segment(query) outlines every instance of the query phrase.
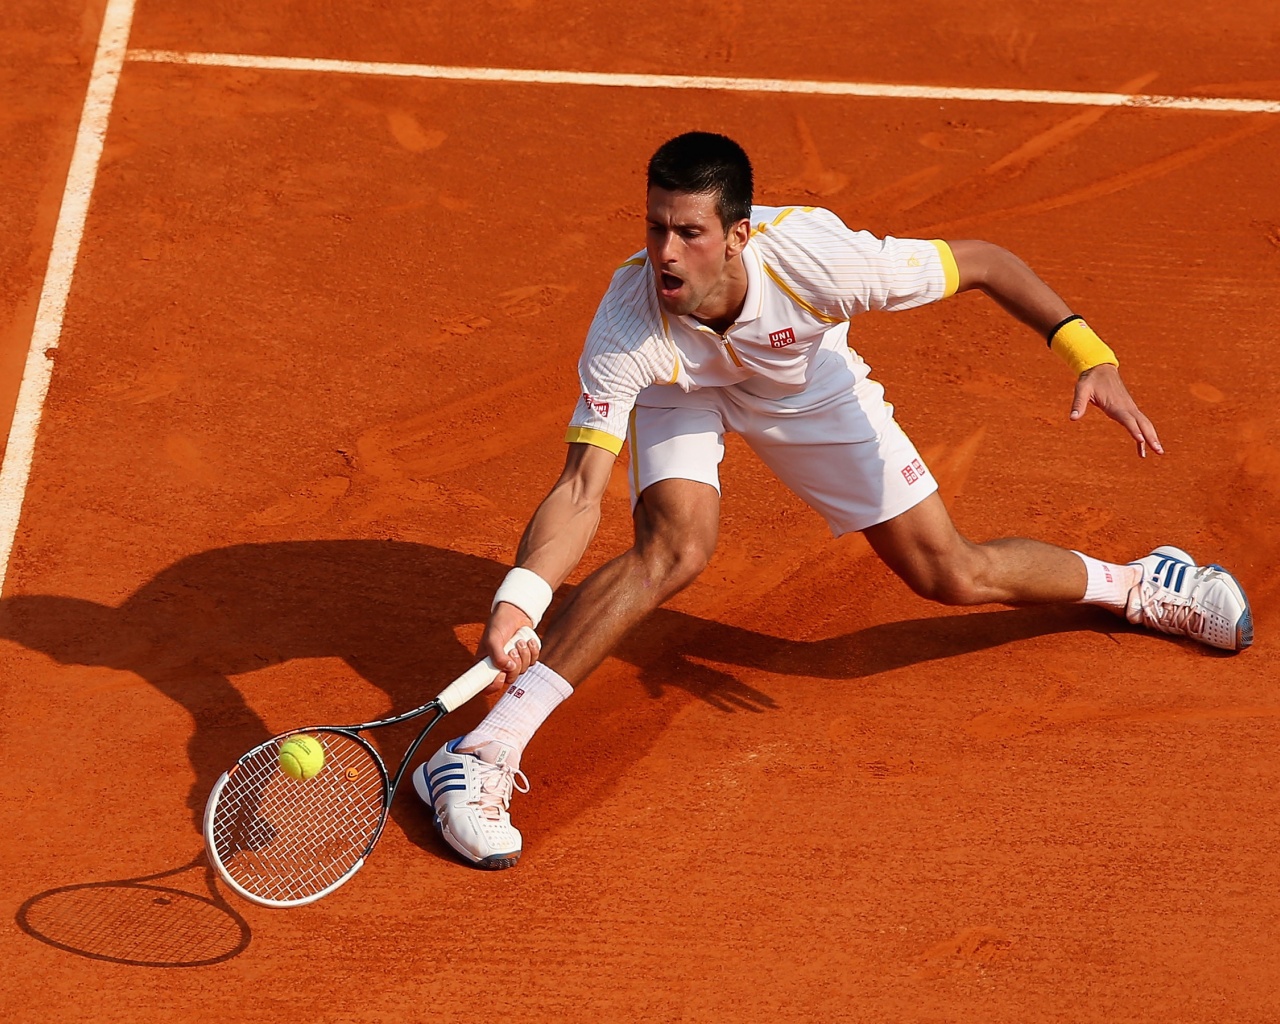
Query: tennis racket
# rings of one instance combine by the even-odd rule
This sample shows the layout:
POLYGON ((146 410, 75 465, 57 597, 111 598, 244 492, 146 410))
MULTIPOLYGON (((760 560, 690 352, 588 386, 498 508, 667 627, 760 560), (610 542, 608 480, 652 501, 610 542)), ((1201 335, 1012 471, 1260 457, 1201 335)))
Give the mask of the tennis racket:
MULTIPOLYGON (((452 682, 431 701, 405 713, 353 726, 323 726, 292 730, 269 739, 243 755, 214 785, 205 809, 204 834, 208 857, 215 871, 233 890, 252 902, 271 907, 297 906, 313 902, 336 890, 361 868, 382 833, 394 795, 418 747, 440 719, 484 690, 501 671, 488 657, 452 682), (399 723, 430 713, 432 717, 407 749, 393 777, 374 747, 358 733, 399 723), (313 777, 297 780, 281 769, 278 751, 287 738, 305 733, 319 742, 324 752, 324 766, 313 777)), ((509 652, 519 640, 537 640, 532 630, 522 627, 506 646, 509 652)))

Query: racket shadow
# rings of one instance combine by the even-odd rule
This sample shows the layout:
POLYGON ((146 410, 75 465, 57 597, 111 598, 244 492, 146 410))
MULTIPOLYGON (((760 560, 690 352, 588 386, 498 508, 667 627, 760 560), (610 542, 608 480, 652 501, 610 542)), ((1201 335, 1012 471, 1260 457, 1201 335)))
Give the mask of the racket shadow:
POLYGON ((246 920, 222 897, 202 851, 194 860, 176 868, 128 879, 66 885, 41 892, 27 899, 17 911, 14 921, 22 932, 45 945, 88 959, 130 966, 157 968, 184 968, 210 966, 236 958, 248 948, 253 934, 246 920), (164 883, 180 881, 202 885, 208 895, 164 883))

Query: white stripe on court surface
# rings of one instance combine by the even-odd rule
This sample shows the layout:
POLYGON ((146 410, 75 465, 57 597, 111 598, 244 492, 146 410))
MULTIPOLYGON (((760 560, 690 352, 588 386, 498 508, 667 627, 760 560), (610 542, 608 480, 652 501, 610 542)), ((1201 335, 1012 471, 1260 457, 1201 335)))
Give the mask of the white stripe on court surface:
POLYGON ((1266 100, 1065 91, 921 86, 868 83, 704 76, 606 73, 502 68, 467 67, 218 53, 192 53, 142 49, 129 51, 129 60, 156 63, 464 81, 665 89, 776 93, 883 98, 978 101, 1081 106, 1155 108, 1188 111, 1256 113, 1280 113, 1280 100, 1266 100))
POLYGON ((24 369, 0 474, 0 592, 4 586, 31 469, 36 439, 54 363, 49 353, 58 346, 66 306, 100 160, 106 129, 126 54, 136 0, 107 0, 104 19, 83 107, 24 369))

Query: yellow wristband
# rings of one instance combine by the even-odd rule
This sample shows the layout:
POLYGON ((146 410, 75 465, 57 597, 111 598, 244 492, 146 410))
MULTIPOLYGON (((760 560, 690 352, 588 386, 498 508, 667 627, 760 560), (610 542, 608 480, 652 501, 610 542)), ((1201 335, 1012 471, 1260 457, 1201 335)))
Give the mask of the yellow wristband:
POLYGON ((1079 315, 1073 315, 1056 326, 1049 334, 1049 347, 1068 364, 1077 376, 1095 366, 1107 363, 1118 366, 1118 360, 1114 353, 1087 324, 1079 315))

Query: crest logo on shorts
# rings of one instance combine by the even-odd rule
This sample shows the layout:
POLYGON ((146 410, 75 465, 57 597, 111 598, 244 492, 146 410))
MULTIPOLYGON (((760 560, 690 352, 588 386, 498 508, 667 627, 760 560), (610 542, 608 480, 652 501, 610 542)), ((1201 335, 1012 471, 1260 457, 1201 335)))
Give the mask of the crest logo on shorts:
POLYGON ((778 331, 770 333, 769 338, 771 347, 777 349, 786 347, 796 342, 796 337, 793 329, 789 327, 778 331))
POLYGON ((596 412, 601 416, 607 418, 609 413, 609 403, 596 400, 587 393, 583 393, 583 400, 585 404, 596 412))
POLYGON ((927 474, 927 470, 923 466, 919 459, 914 459, 911 463, 903 468, 901 472, 908 485, 912 485, 927 474))

